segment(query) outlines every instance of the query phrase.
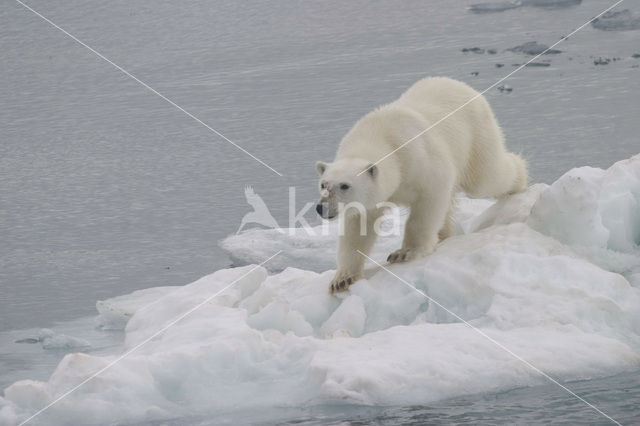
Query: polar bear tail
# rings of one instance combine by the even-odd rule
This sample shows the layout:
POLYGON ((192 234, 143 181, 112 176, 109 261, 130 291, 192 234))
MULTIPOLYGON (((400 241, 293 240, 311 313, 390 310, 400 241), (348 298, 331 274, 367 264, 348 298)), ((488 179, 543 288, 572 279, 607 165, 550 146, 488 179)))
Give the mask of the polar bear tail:
POLYGON ((525 190, 527 187, 527 166, 525 160, 519 155, 504 150, 500 150, 503 152, 493 153, 493 160, 483 163, 481 168, 472 169, 473 174, 469 175, 462 186, 463 190, 473 197, 488 197, 499 198, 525 190))
POLYGON ((526 162, 520 155, 509 152, 507 152, 508 161, 511 163, 512 173, 513 179, 511 188, 506 194, 512 194, 517 193, 523 191, 527 188, 528 182, 528 175, 527 166, 526 162))

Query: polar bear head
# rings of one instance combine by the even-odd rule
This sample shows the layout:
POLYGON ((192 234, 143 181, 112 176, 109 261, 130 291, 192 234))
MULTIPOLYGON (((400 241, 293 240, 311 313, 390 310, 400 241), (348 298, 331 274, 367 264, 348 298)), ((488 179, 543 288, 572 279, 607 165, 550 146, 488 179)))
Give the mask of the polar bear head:
POLYGON ((339 159, 333 163, 317 162, 316 168, 320 176, 319 183, 319 189, 321 197, 316 207, 317 214, 326 219, 335 219, 340 213, 351 214, 374 209, 378 203, 382 200, 379 193, 379 170, 377 166, 364 159, 355 158, 339 159))

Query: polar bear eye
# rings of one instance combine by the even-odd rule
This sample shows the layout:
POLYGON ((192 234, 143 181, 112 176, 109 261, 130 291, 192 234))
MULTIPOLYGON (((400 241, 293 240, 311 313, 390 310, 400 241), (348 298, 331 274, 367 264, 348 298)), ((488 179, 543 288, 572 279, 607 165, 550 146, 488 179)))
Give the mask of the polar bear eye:
POLYGON ((324 183, 321 183, 320 188, 322 189, 326 189, 327 186, 326 183, 322 182, 324 183))
POLYGON ((344 183, 343 182, 340 186, 340 189, 344 191, 348 190, 351 187, 348 184, 344 183))

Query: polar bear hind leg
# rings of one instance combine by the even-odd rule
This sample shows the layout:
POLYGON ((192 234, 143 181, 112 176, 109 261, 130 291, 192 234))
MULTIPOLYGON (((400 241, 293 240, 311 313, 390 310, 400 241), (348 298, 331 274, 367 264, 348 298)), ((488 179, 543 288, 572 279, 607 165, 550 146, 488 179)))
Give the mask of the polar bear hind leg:
POLYGON ((473 189, 469 194, 475 197, 486 197, 499 198, 520 192, 526 189, 527 185, 527 169, 526 162, 519 155, 509 152, 503 151, 498 153, 489 166, 483 171, 482 176, 473 189))
POLYGON ((465 172, 461 184, 462 189, 468 194, 474 197, 486 197, 499 198, 526 190, 528 175, 526 161, 517 154, 506 151, 501 133, 499 130, 477 138, 474 144, 473 160, 465 172))

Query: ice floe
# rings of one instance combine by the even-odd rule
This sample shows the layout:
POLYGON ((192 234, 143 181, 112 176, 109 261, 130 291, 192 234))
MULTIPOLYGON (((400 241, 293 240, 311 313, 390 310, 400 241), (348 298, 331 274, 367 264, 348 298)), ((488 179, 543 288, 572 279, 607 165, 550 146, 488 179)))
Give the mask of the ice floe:
MULTIPOLYGON (((218 271, 186 286, 148 289, 98 303, 98 324, 106 329, 124 328, 123 350, 106 356, 77 353, 66 355, 47 382, 24 380, 8 386, 0 400, 0 424, 15 424, 25 419, 101 369, 108 368, 34 418, 35 423, 47 424, 135 422, 207 414, 213 423, 239 410, 319 404, 419 404, 450 397, 541 384, 548 380, 524 361, 561 381, 609 375, 640 368, 640 154, 604 170, 586 167, 571 170, 551 185, 533 185, 526 191, 498 201, 458 198, 457 235, 440 243, 435 253, 422 260, 388 266, 390 272, 368 263, 366 277, 335 297, 326 292, 333 273, 336 228, 326 236, 252 229, 221 242, 241 266, 218 271), (263 267, 256 265, 280 250, 284 252, 263 267)), ((382 237, 371 256, 380 263, 399 243, 399 237, 382 237)))
POLYGON ((617 11, 610 11, 604 14, 600 17, 592 21, 592 26, 597 29, 607 31, 623 31, 636 30, 640 29, 640 15, 634 13, 627 9, 617 11))

